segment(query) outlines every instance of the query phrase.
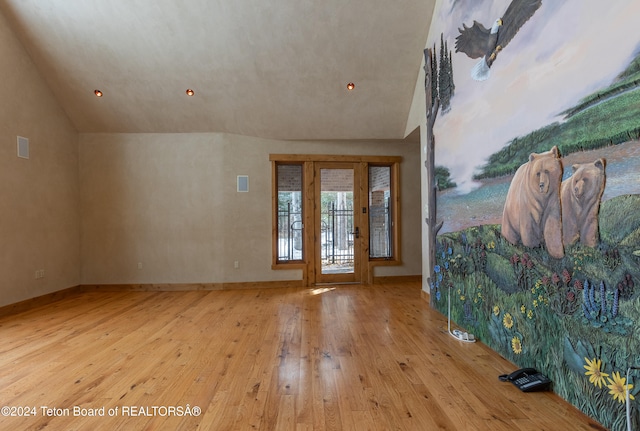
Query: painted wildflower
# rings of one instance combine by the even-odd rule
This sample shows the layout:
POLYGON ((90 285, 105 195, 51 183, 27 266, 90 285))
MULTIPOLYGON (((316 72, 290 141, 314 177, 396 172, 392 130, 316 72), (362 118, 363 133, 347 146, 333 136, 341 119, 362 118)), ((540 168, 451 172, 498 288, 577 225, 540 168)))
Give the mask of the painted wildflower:
POLYGON ((497 316, 500 314, 500 309, 498 305, 495 305, 493 308, 493 313, 496 317, 497 316))
POLYGON ((522 353, 522 345, 520 340, 519 337, 515 336, 516 337, 513 337, 511 341, 511 345, 512 349, 515 354, 519 354, 522 353))
MULTIPOLYGON (((606 386, 610 389, 609 394, 613 396, 614 400, 616 400, 622 403, 626 403, 626 393, 627 389, 630 390, 633 388, 633 384, 626 384, 626 378, 620 376, 620 373, 616 371, 612 375, 613 379, 611 378, 607 378, 609 385, 606 386)), ((634 396, 630 394, 629 398, 633 400, 634 396)))
POLYGON ((526 312, 526 307, 525 305, 521 305, 520 310, 522 314, 525 314, 526 312))
POLYGON ((602 386, 605 382, 605 377, 609 376, 608 374, 601 371, 601 366, 602 364, 600 359, 595 358, 592 360, 587 359, 589 358, 584 358, 587 364, 583 366, 586 370, 585 375, 589 376, 589 381, 595 386, 602 389, 602 386))
POLYGON ((513 327, 514 323, 513 319, 510 313, 505 313, 504 317, 503 318, 503 324, 505 328, 510 329, 513 327))
POLYGON ((528 310, 527 315, 528 318, 531 319, 533 318, 533 310, 528 310))

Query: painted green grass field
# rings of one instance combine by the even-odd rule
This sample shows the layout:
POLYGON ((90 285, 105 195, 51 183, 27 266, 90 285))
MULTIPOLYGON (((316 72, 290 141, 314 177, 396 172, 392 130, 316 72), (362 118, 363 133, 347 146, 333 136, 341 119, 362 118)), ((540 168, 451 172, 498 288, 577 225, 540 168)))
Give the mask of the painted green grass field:
POLYGON ((563 116, 562 121, 555 122, 521 137, 516 137, 499 151, 493 154, 475 177, 477 180, 513 174, 521 164, 526 162, 530 154, 544 152, 556 145, 563 157, 572 153, 596 149, 640 139, 640 57, 640 53, 611 85, 589 95, 582 99, 572 108, 558 114, 563 116))
MULTIPOLYGON (((625 430, 624 405, 625 373, 629 366, 640 366, 640 199, 640 195, 619 195, 602 203, 599 218, 601 244, 595 248, 576 245, 567 248, 564 259, 552 259, 544 249, 512 245, 502 238, 499 224, 487 224, 438 235, 437 265, 431 294, 436 307, 447 315, 447 294, 451 295, 452 320, 474 334, 483 342, 519 366, 534 366, 551 377, 554 391, 612 430, 625 430)), ((637 399, 634 403, 634 429, 640 429, 637 399)), ((630 391, 636 398, 640 392, 640 385, 636 383, 630 391)))

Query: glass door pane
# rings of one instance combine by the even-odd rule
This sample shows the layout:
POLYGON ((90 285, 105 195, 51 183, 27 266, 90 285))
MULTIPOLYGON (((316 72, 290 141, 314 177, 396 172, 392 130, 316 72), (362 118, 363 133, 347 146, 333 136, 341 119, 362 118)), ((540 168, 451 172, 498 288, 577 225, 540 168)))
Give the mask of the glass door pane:
POLYGON ((301 261, 304 259, 303 250, 303 234, 302 175, 302 164, 279 164, 276 167, 277 175, 277 262, 282 262, 301 261))
POLYGON ((354 269, 354 251, 353 194, 353 169, 321 169, 321 274, 353 273, 354 269))
POLYGON ((357 272, 359 265, 359 240, 360 232, 354 208, 358 208, 357 197, 354 192, 359 181, 356 177, 354 166, 350 162, 341 164, 318 164, 316 178, 320 179, 316 201, 316 218, 319 222, 316 227, 316 252, 319 264, 316 281, 323 282, 346 282, 357 281, 357 272))
POLYGON ((383 258, 387 259, 393 257, 392 201, 391 190, 391 166, 373 166, 369 165, 369 219, 370 245, 369 250, 370 254, 370 258, 383 258))

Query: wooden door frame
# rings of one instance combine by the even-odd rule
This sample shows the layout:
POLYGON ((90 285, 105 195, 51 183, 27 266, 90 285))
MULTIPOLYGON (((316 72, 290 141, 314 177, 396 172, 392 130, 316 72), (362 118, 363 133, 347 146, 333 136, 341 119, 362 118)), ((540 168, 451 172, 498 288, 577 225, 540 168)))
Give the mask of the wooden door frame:
MULTIPOLYGON (((314 176, 316 163, 342 162, 347 163, 359 164, 359 170, 362 174, 360 184, 360 212, 361 220, 360 274, 359 279, 361 284, 373 284, 373 270, 374 266, 401 265, 399 236, 400 230, 399 222, 400 218, 400 190, 398 186, 395 193, 396 209, 394 216, 394 224, 397 224, 394 240, 394 258, 390 260, 369 260, 369 213, 361 213, 363 208, 368 212, 368 193, 369 185, 368 166, 375 164, 395 164, 392 172, 393 180, 397 185, 399 178, 398 166, 402 161, 402 156, 371 156, 308 154, 270 154, 269 159, 273 164, 272 175, 275 176, 275 166, 279 163, 300 163, 303 167, 303 221, 304 225, 303 234, 303 248, 304 260, 290 263, 277 263, 276 258, 276 243, 275 238, 277 231, 274 219, 273 230, 274 235, 272 270, 302 270, 302 284, 309 287, 315 285, 317 278, 315 242, 315 221, 316 189, 314 176)), ((274 212, 277 211, 277 189, 272 191, 272 201, 274 212)), ((272 177, 272 184, 275 188, 276 180, 272 177)))

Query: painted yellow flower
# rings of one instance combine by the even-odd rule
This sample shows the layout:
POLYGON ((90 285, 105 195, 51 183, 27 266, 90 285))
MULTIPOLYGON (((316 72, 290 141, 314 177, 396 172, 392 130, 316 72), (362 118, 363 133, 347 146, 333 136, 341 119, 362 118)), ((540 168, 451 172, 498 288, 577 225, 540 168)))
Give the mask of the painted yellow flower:
POLYGON ((477 290, 482 290, 482 285, 478 285, 477 288, 477 290))
POLYGON ((538 307, 538 302, 539 301, 535 300, 533 302, 534 307, 538 307))
POLYGON ((526 307, 525 305, 521 305, 520 310, 522 314, 525 314, 526 312, 526 307))
POLYGON ((513 319, 510 313, 505 313, 504 317, 503 318, 503 324, 505 328, 510 329, 513 327, 514 323, 513 319))
MULTIPOLYGON (((626 377, 621 377, 619 372, 614 372, 612 375, 613 379, 607 378, 609 385, 606 386, 610 389, 609 394, 613 396, 614 400, 616 400, 622 403, 626 403, 626 391, 633 388, 633 384, 626 384, 626 377)), ((630 394, 629 398, 633 400, 634 396, 630 394)))
POLYGON ((533 310, 528 310, 527 315, 528 318, 531 319, 533 318, 533 310))
POLYGON ((460 298, 461 301, 465 301, 466 298, 465 295, 461 295, 460 298))
POLYGON ((601 371, 601 366, 602 364, 600 359, 596 359, 590 360, 588 358, 584 358, 587 364, 583 366, 586 370, 585 375, 589 376, 589 381, 595 386, 602 389, 602 386, 605 382, 605 377, 609 376, 608 374, 601 371))
POLYGON ((495 305, 493 308, 493 313, 496 317, 497 316, 500 314, 500 309, 498 305, 495 305))
POLYGON ((532 287, 531 289, 531 293, 534 294, 536 293, 536 287, 532 287))
POLYGON ((518 336, 512 338, 511 343, 512 349, 515 354, 519 354, 522 353, 522 345, 520 340, 518 336))

